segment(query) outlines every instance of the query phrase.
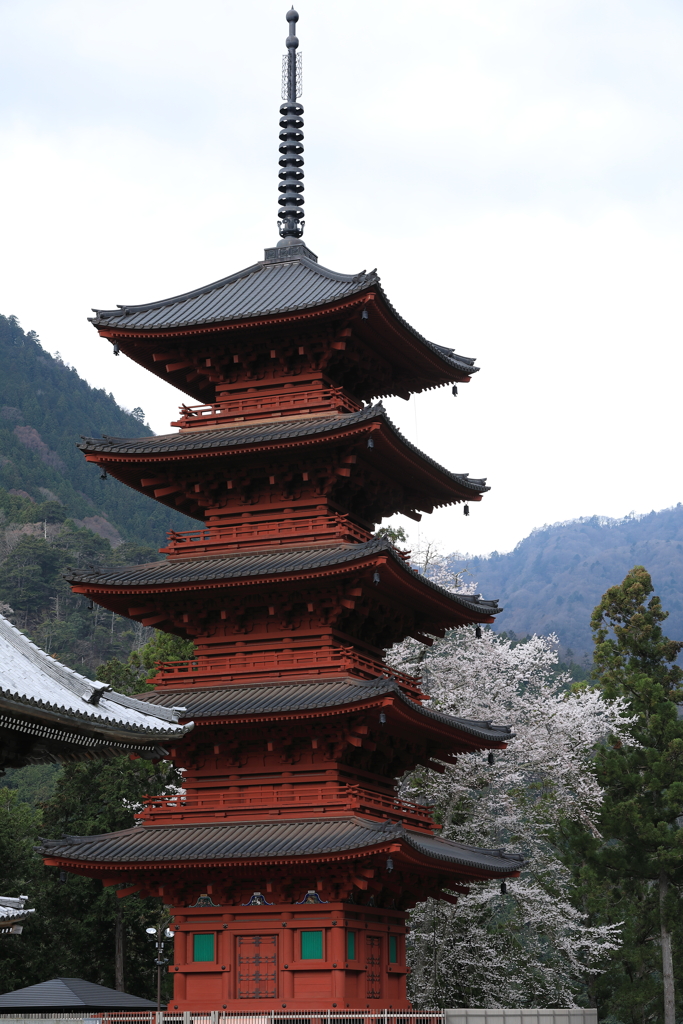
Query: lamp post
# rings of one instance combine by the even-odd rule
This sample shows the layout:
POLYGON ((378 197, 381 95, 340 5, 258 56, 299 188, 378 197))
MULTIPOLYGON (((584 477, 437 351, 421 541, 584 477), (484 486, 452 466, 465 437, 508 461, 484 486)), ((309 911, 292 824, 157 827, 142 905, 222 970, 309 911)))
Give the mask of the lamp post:
POLYGON ((146 928, 146 932, 155 943, 156 954, 156 958, 154 962, 157 968, 157 1012, 161 1011, 161 987, 162 969, 168 962, 168 958, 164 958, 164 940, 173 938, 173 932, 168 928, 164 928, 163 924, 160 922, 157 928, 151 927, 146 928))

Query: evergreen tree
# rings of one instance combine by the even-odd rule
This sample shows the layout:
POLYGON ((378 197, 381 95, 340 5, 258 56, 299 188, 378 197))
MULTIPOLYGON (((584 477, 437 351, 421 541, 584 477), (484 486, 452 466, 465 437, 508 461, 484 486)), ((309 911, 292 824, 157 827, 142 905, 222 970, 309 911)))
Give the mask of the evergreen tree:
POLYGON ((600 822, 601 840, 582 841, 583 871, 596 910, 602 902, 603 919, 621 903, 625 913, 625 944, 622 959, 622 991, 612 994, 610 1010, 641 1021, 657 1013, 663 1002, 663 1024, 675 1024, 675 1001, 673 935, 676 928, 676 901, 683 878, 683 829, 679 826, 683 808, 683 725, 678 716, 678 706, 683 700, 683 671, 675 664, 683 643, 666 638, 660 624, 668 617, 654 593, 650 575, 643 566, 635 566, 620 585, 610 588, 594 611, 591 623, 595 640, 594 681, 607 700, 623 699, 632 718, 625 738, 613 736, 596 751, 596 771, 605 792, 600 822), (660 981, 652 977, 652 924, 656 922, 659 931, 660 981))

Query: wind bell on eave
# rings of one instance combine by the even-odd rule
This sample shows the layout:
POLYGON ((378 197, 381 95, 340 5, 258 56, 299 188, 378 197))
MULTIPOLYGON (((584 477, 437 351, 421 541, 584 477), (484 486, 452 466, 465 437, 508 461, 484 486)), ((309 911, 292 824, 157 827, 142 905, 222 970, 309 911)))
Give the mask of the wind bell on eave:
POLYGON ((299 43, 295 30, 299 15, 293 8, 285 14, 289 25, 289 34, 286 40, 287 52, 283 58, 282 95, 283 102, 280 108, 280 154, 279 216, 278 227, 281 238, 278 247, 294 244, 303 234, 304 224, 303 173, 303 106, 296 101, 302 92, 301 55, 296 53, 299 43))

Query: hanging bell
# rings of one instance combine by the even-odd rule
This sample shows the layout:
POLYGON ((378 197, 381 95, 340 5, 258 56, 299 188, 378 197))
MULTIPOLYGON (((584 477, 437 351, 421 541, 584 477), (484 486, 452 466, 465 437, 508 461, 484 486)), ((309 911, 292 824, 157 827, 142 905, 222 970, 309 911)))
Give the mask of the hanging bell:
POLYGON ((458 395, 458 389, 457 385, 454 385, 452 388, 452 395, 455 397, 459 396, 458 395))
POLYGON ((101 480, 107 480, 107 473, 106 469, 103 469, 101 474, 100 477, 101 480))
POLYGON ((375 446, 374 441, 372 438, 368 438, 367 443, 367 448, 370 449, 374 449, 375 446))
POLYGON ((378 571, 374 571, 372 579, 373 584, 377 585, 379 584, 381 580, 380 575, 378 571))
POLYGON ((507 892, 507 888, 505 880, 501 881, 500 890, 501 895, 505 895, 507 892))
POLYGON ((477 639, 481 639, 482 635, 481 627, 477 626, 475 630, 475 635, 477 639))
POLYGON ((487 760, 489 765, 493 765, 494 763, 494 756, 493 752, 489 752, 487 760))
POLYGON ((469 516, 470 512, 469 511, 469 507, 466 503, 463 507, 463 513, 465 516, 469 516))
POLYGON ((120 351, 119 347, 118 342, 115 342, 113 348, 113 355, 118 356, 120 351))

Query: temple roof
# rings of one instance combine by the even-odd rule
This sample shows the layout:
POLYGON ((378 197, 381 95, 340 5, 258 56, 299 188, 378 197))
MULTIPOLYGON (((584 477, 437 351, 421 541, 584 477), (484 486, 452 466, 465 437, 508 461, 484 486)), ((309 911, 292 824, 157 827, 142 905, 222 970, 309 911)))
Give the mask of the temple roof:
POLYGON ((429 342, 397 314, 383 291, 376 271, 351 275, 337 273, 318 264, 317 259, 304 245, 277 250, 267 250, 265 260, 207 285, 179 295, 150 303, 120 306, 113 310, 94 310, 96 316, 90 319, 96 327, 128 331, 156 331, 248 320, 325 306, 371 291, 380 294, 399 323, 434 354, 459 374, 468 376, 477 371, 472 358, 457 355, 452 349, 429 342))
MULTIPOLYGON (((327 709, 379 698, 386 695, 393 695, 411 711, 471 737, 475 746, 479 741, 483 748, 507 742, 514 736, 509 725, 493 725, 490 720, 484 721, 466 719, 445 714, 408 698, 392 678, 380 678, 370 681, 348 678, 333 680, 319 680, 281 685, 234 685, 221 689, 210 687, 203 689, 188 688, 182 692, 182 701, 186 705, 188 717, 196 719, 278 715, 282 713, 314 710, 322 712, 327 709)), ((167 706, 180 697, 178 691, 162 691, 149 692, 144 699, 157 706, 167 706)))
POLYGON ((235 823, 145 826, 97 836, 66 836, 58 840, 43 840, 39 850, 48 859, 93 864, 167 865, 178 861, 185 867, 194 862, 259 861, 289 857, 322 857, 356 850, 360 852, 375 847, 399 842, 420 857, 450 866, 496 877, 507 876, 519 871, 523 864, 523 857, 498 849, 484 849, 410 830, 395 822, 380 823, 356 817, 319 817, 304 819, 235 823))
POLYGON ((216 583, 245 579, 268 578, 326 570, 332 571, 347 564, 383 555, 402 574, 431 590, 474 616, 490 617, 501 611, 496 600, 490 601, 484 600, 478 595, 451 593, 410 567, 387 539, 380 537, 365 543, 335 547, 278 549, 259 552, 218 557, 156 562, 125 567, 114 567, 83 571, 72 571, 64 576, 73 585, 89 585, 88 589, 111 588, 143 588, 216 583))
POLYGON ((35 748, 26 753, 26 763, 35 763, 43 759, 57 761, 60 740, 66 748, 82 746, 92 753, 122 753, 122 748, 141 749, 157 755, 165 752, 157 742, 183 737, 193 725, 181 725, 177 719, 184 709, 161 707, 152 709, 150 705, 112 690, 108 684, 90 680, 52 658, 35 645, 5 618, 0 615, 0 729, 32 737, 46 749, 43 754, 35 748))
POLYGON ((26 920, 29 914, 35 913, 35 908, 25 908, 25 904, 30 900, 28 896, 9 897, 5 896, 0 896, 0 932, 10 928, 12 926, 26 920))
POLYGON ((468 474, 452 473, 422 452, 402 435, 389 418, 382 404, 378 403, 355 413, 319 418, 309 416, 288 420, 274 419, 253 425, 241 424, 214 429, 186 430, 164 435, 133 439, 104 436, 100 438, 85 437, 77 446, 86 454, 133 456, 171 455, 188 452, 210 452, 252 445, 266 446, 270 443, 280 443, 284 441, 335 435, 351 428, 377 421, 384 423, 392 434, 411 452, 418 455, 424 462, 474 494, 480 494, 490 490, 485 479, 470 478, 468 474))
POLYGON ((146 1011, 146 1018, 150 1010, 156 1009, 156 1003, 146 999, 115 990, 78 978, 57 978, 0 995, 0 1012, 13 1010, 20 1014, 50 1011, 88 1011, 115 1010, 131 1010, 146 1011))

